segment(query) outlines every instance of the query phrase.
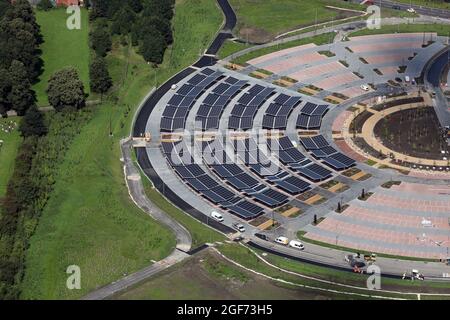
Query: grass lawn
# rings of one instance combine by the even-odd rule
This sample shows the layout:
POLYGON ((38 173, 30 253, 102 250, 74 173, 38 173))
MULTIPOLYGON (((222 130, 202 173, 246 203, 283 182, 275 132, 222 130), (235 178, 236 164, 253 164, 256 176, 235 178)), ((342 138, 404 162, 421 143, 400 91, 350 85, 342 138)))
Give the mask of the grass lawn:
POLYGON ((233 60, 234 63, 240 64, 244 64, 248 61, 255 58, 277 51, 310 43, 315 43, 316 45, 320 45, 332 42, 334 38, 335 34, 334 32, 329 32, 331 33, 326 33, 311 37, 287 42, 272 46, 261 48, 240 56, 233 60))
MULTIPOLYGON (((371 30, 367 29, 360 30, 349 35, 351 37, 365 35, 381 34, 390 33, 418 33, 423 32, 428 33, 435 32, 441 36, 448 36, 450 31, 450 25, 438 24, 400 24, 398 25, 384 25, 379 29, 375 29, 371 30)), ((427 39, 427 36, 424 38, 427 39)))
POLYGON ((96 107, 92 120, 82 129, 62 164, 55 188, 43 213, 40 224, 31 240, 31 244, 27 256, 27 268, 23 284, 23 298, 77 298, 97 287, 108 283, 150 264, 151 259, 157 260, 168 254, 175 244, 174 236, 138 209, 130 199, 125 185, 120 157, 119 139, 129 134, 134 110, 156 81, 160 84, 172 75, 196 60, 201 49, 207 46, 222 23, 222 14, 216 3, 208 0, 181 0, 176 3, 176 13, 173 21, 175 45, 166 52, 164 63, 154 70, 134 51, 116 44, 108 60, 113 78, 116 85, 115 98, 96 107), (67 290, 65 284, 67 277, 65 270, 70 263, 81 266, 82 290, 67 290), (114 137, 110 138, 108 134, 111 119, 114 137))
POLYGON ((88 35, 89 31, 88 22, 88 14, 86 10, 82 9, 81 14, 81 30, 69 30, 66 26, 66 21, 69 16, 64 9, 55 9, 48 11, 44 11, 36 10, 37 23, 41 26, 41 32, 45 41, 41 46, 42 53, 42 58, 44 62, 43 71, 38 82, 33 87, 36 92, 39 106, 43 106, 48 105, 46 91, 49 79, 54 72, 68 66, 75 67, 78 71, 81 79, 85 86, 85 91, 89 93, 89 59, 90 57, 88 43, 88 35))
POLYGON ((246 44, 227 40, 225 42, 219 51, 218 54, 219 59, 223 59, 235 53, 236 52, 243 50, 250 47, 251 46, 246 44))
MULTIPOLYGON (((0 140, 3 140, 3 143, 0 147, 0 198, 4 196, 6 192, 8 181, 12 174, 14 169, 14 165, 17 152, 20 144, 22 140, 16 127, 11 133, 7 133, 0 129, 0 140)), ((8 125, 12 120, 18 124, 20 120, 18 117, 10 117, 6 119, 0 118, 0 125, 8 125)))
POLYGON ((443 0, 397 0, 395 1, 400 2, 408 4, 412 3, 413 4, 423 6, 437 8, 443 9, 450 10, 450 4, 449 2, 445 3, 444 2, 443 0))
POLYGON ((364 6, 359 5, 336 0, 251 0, 231 0, 230 2, 236 13, 238 18, 237 32, 242 39, 246 39, 248 35, 250 42, 264 42, 283 32, 315 24, 314 22, 321 23, 357 15, 359 14, 355 12, 343 11, 326 8, 327 5, 343 8, 347 8, 355 10, 365 10, 364 6))

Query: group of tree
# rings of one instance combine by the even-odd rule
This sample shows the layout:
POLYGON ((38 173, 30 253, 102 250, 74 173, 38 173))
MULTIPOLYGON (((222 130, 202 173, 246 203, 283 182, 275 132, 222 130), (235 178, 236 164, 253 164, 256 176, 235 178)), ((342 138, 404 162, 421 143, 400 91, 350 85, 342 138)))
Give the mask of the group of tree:
MULTIPOLYGON (((119 35, 126 38, 130 37, 132 45, 138 47, 140 53, 146 61, 150 62, 156 65, 162 62, 165 50, 173 41, 172 35, 171 22, 173 15, 174 0, 93 0, 91 14, 90 16, 92 20, 107 19, 110 25, 109 32, 113 35, 119 35)), ((101 38, 98 34, 96 38, 101 38)), ((95 32, 100 34, 100 31, 95 32)))
POLYGON ((34 91, 32 89, 32 83, 36 82, 42 70, 42 60, 40 57, 41 52, 38 47, 42 42, 42 37, 32 8, 27 0, 16 0, 10 5, 8 1, 0 0, 0 110, 0 114, 4 115, 10 110, 15 110, 18 115, 24 115, 27 109, 35 105, 36 99, 34 91))

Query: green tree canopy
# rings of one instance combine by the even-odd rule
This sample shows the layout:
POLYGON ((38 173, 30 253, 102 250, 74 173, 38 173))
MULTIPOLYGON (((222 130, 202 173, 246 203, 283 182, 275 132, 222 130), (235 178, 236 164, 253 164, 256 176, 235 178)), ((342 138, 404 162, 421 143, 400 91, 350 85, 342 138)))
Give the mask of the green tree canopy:
POLYGON ((18 115, 24 115, 28 108, 35 105, 36 99, 35 92, 32 90, 30 81, 29 81, 26 69, 22 62, 15 60, 13 60, 9 69, 9 72, 11 84, 11 89, 8 96, 8 100, 11 105, 11 108, 16 111, 18 115))
POLYGON ((90 77, 90 86, 92 91, 98 93, 104 94, 109 90, 112 85, 112 80, 108 71, 107 63, 104 58, 98 57, 91 62, 89 71, 90 77))
POLYGON ((70 68, 65 68, 54 73, 49 80, 48 90, 47 88, 48 99, 50 103, 57 111, 61 111, 66 108, 71 107, 79 109, 85 106, 86 95, 84 91, 84 85, 80 79, 76 69, 69 67, 70 68))
POLYGON ((165 48, 165 41, 163 36, 157 31, 153 30, 144 36, 140 43, 139 50, 143 57, 147 62, 151 62, 154 64, 159 64, 162 62, 165 48))
POLYGON ((25 137, 34 136, 41 136, 45 135, 48 131, 44 119, 44 115, 40 112, 36 106, 31 106, 27 111, 21 121, 19 126, 19 130, 21 134, 21 136, 25 137))
POLYGON ((111 50, 112 42, 108 27, 104 27, 103 25, 99 24, 100 25, 96 25, 90 33, 90 40, 91 48, 95 51, 98 56, 104 57, 107 53, 107 52, 111 50))

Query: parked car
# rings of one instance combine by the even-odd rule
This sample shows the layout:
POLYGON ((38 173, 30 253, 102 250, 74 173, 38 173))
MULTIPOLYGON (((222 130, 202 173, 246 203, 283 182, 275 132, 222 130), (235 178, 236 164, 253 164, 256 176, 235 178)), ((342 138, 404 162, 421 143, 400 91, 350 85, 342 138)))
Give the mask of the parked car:
POLYGON ((245 233, 245 229, 244 225, 243 225, 239 223, 234 223, 233 222, 232 227, 238 231, 243 233, 244 231, 245 233))
POLYGON ((219 213, 215 211, 212 211, 211 213, 211 217, 215 220, 219 222, 223 222, 224 220, 223 216, 219 213))
POLYGON ((289 246, 293 248, 295 248, 299 250, 304 250, 304 246, 300 241, 292 240, 289 242, 289 246))
POLYGON ((370 90, 369 86, 363 84, 363 85, 360 86, 361 89, 365 91, 369 91, 370 90))
POLYGON ((281 236, 277 238, 276 237, 275 242, 283 245, 288 245, 289 241, 289 239, 283 236, 281 236))
POLYGON ((255 233, 255 235, 256 237, 266 241, 269 241, 268 237, 266 235, 259 233, 255 233))

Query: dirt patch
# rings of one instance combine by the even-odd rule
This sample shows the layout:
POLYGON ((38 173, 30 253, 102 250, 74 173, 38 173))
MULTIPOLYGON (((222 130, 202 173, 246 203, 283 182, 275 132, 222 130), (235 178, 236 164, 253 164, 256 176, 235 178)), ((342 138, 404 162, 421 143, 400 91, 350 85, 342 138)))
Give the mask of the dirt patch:
POLYGON ((239 31, 239 36, 241 39, 250 43, 264 43, 268 42, 273 38, 273 34, 272 34, 261 28, 253 27, 242 27, 239 31))
POLYGON ((374 129, 375 136, 380 139, 385 146, 400 153, 420 158, 433 159, 435 160, 442 159, 442 150, 447 151, 448 147, 439 128, 439 121, 433 108, 416 108, 399 111, 392 114, 388 115, 377 123, 374 129))

